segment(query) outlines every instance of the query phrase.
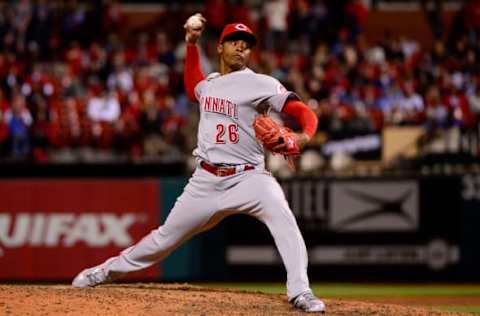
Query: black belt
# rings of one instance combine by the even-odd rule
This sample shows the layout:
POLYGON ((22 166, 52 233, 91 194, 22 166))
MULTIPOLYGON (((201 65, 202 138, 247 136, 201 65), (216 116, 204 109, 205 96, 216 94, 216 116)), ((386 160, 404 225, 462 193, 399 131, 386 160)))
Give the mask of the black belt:
POLYGON ((224 176, 229 176, 234 174, 238 172, 246 171, 255 169, 255 167, 251 165, 247 165, 241 166, 244 168, 230 167, 221 167, 209 164, 201 160, 200 165, 204 170, 205 170, 217 176, 223 177, 224 176))

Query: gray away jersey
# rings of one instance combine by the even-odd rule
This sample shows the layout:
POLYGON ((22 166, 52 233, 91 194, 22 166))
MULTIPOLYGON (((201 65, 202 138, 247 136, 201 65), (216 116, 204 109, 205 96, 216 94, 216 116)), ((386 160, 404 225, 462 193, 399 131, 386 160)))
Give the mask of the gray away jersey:
POLYGON ((257 74, 248 68, 223 75, 214 72, 195 86, 195 95, 199 103, 200 111, 200 119, 198 128, 197 147, 193 153, 195 157, 214 164, 250 164, 263 167, 264 161, 264 150, 262 145, 257 141, 252 124, 256 115, 258 115, 257 107, 265 101, 270 105, 272 110, 280 112, 289 97, 299 98, 292 92, 286 91, 279 81, 272 77, 261 74, 257 74))

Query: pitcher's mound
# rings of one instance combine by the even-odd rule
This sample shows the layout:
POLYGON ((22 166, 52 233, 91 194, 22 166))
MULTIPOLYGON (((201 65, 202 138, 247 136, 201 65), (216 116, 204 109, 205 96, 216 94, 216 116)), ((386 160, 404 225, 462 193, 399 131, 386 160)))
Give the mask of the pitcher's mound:
MULTIPOLYGON (((163 316, 176 315, 202 315, 206 316, 241 315, 247 316, 256 315, 307 315, 294 309, 288 303, 285 295, 222 289, 212 289, 184 284, 116 284, 100 286, 92 289, 77 289, 64 285, 0 285, 0 315, 69 315, 88 316, 92 315, 111 316, 123 315, 127 316, 142 315, 150 316, 159 315, 163 316)), ((413 308, 402 306, 370 303, 346 300, 326 299, 327 315, 390 315, 403 316, 410 315, 414 316, 423 315, 462 315, 460 314, 433 311, 429 309, 413 308)))

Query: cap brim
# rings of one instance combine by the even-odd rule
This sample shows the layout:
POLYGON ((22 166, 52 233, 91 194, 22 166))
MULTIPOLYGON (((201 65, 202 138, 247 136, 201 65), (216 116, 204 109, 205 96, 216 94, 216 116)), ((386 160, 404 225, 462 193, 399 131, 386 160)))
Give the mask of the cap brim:
POLYGON ((229 40, 241 39, 244 40, 252 46, 252 47, 256 45, 257 41, 256 37, 252 34, 248 32, 242 31, 236 31, 238 32, 234 32, 228 35, 223 38, 222 43, 229 40))

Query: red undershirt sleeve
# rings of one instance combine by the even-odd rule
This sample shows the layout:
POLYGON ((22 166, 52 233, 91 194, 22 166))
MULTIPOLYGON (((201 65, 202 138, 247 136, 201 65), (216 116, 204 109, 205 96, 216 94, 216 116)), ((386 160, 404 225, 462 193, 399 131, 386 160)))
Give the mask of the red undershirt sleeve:
POLYGON ((195 94, 195 88, 198 83, 205 79, 205 76, 202 71, 200 64, 200 56, 198 47, 194 44, 187 44, 186 48, 186 52, 184 68, 184 77, 183 75, 185 89, 188 96, 190 100, 195 101, 197 100, 195 94))
POLYGON ((304 133, 308 134, 311 137, 313 137, 316 131, 318 123, 318 119, 315 113, 305 104, 299 100, 289 99, 285 104, 282 110, 282 112, 287 114, 295 118, 300 125, 304 133))

